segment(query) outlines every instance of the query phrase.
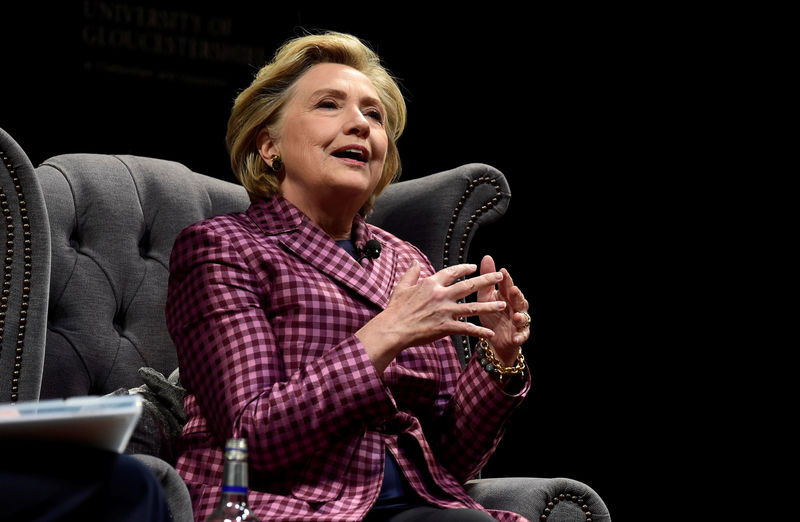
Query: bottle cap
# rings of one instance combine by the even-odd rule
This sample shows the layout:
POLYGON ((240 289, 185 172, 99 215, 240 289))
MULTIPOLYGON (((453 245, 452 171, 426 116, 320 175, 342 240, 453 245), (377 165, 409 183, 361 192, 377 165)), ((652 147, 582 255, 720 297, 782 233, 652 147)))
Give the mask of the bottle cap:
POLYGON ((240 438, 232 438, 227 440, 225 448, 225 458, 228 460, 240 460, 247 461, 247 440, 240 438))

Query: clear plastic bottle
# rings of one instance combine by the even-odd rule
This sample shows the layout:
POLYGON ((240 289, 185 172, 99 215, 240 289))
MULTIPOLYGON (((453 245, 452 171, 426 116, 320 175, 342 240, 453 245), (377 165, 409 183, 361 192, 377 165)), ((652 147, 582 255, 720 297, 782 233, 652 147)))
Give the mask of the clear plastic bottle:
POLYGON ((258 522, 258 518, 250 510, 248 502, 248 479, 247 444, 245 439, 232 438, 227 441, 225 449, 225 463, 223 476, 222 493, 219 503, 206 522, 238 522, 247 521, 258 522))

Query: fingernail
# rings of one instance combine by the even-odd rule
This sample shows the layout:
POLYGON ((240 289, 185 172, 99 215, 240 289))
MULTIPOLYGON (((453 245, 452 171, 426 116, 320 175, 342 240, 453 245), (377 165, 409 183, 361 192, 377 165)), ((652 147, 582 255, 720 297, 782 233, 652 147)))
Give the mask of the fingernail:
POLYGON ((501 301, 497 303, 497 310, 503 310, 505 309, 507 305, 506 302, 501 301))

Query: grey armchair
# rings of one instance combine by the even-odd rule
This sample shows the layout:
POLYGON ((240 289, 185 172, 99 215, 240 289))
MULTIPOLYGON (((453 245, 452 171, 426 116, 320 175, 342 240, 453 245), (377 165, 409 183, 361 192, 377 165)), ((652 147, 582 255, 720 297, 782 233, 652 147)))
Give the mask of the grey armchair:
MULTIPOLYGON (((174 520, 193 520, 187 489, 174 469, 175 444, 184 421, 177 357, 166 329, 164 314, 170 250, 177 233, 188 224, 212 215, 245 209, 250 201, 240 186, 190 171, 181 164, 152 158, 89 154, 69 154, 48 159, 35 169, 20 146, 0 128, 0 202, 6 223, 6 251, 0 319, 0 403, 74 396, 140 393, 146 407, 127 449, 149 465, 162 480, 174 520)), ((465 261, 472 238, 481 226, 501 218, 509 204, 510 192, 505 177, 492 166, 473 164, 393 185, 380 197, 369 220, 422 248, 437 268, 465 261)), ((519 511, 532 520, 565 521, 610 521, 604 501, 587 485, 566 478, 539 479, 478 479, 467 484, 470 491, 484 505, 519 511)), ((455 339, 462 361, 472 354, 469 339, 455 339)))

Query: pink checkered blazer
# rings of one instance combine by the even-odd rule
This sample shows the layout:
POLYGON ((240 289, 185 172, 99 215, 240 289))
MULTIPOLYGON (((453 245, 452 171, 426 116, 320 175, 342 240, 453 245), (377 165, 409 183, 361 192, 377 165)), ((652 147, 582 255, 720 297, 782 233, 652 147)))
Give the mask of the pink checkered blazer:
MULTIPOLYGON (((357 246, 374 237, 383 245, 378 259, 357 262, 294 206, 280 196, 252 204, 245 213, 218 216, 190 226, 176 240, 172 254, 166 315, 169 330, 177 347, 187 415, 177 468, 190 489, 196 519, 205 519, 219 498, 223 467, 222 441, 234 435, 246 438, 249 446, 250 501, 260 520, 361 520, 376 501, 383 480, 385 449, 391 451, 412 487, 422 498, 437 506, 480 508, 461 485, 481 469, 500 440, 503 423, 522 400, 530 385, 513 397, 502 392, 474 360, 462 371, 450 338, 403 351, 380 378, 354 332, 384 308, 397 281, 416 258, 425 267, 423 276, 434 273, 421 251, 356 217, 353 236, 357 246)), ((516 514, 493 511, 498 520, 524 520, 516 514)))

